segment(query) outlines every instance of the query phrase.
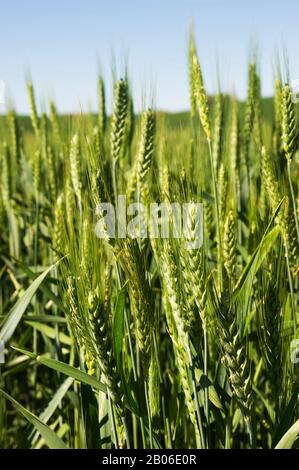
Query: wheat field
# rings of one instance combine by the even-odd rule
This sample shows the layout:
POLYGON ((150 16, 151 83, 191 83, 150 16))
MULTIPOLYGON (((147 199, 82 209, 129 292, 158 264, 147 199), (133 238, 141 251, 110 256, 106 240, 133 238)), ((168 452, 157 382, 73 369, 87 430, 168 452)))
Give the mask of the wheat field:
POLYGON ((40 112, 31 80, 27 84, 30 118, 18 116, 12 108, 1 120, 0 200, 1 240, 0 275, 0 448, 84 448, 229 449, 298 447, 299 423, 298 399, 299 383, 299 227, 299 173, 297 107, 285 70, 278 70, 271 100, 261 98, 258 60, 249 63, 247 98, 245 102, 221 93, 211 97, 207 95, 195 41, 191 35, 189 49, 190 112, 178 115, 156 112, 152 105, 139 115, 135 114, 130 81, 126 76, 115 80, 112 114, 107 116, 105 85, 102 76, 98 80, 98 114, 60 115, 53 100, 49 103, 48 112, 40 112), (125 196, 127 204, 142 203, 146 209, 144 217, 150 229, 152 222, 148 209, 155 202, 189 204, 188 231, 179 237, 154 236, 151 230, 144 236, 112 237, 99 206, 104 203, 119 207, 120 195, 125 196), (202 234, 202 243, 191 250, 187 242, 195 242, 198 227, 202 234), (193 207, 202 207, 202 218, 197 221, 193 207))

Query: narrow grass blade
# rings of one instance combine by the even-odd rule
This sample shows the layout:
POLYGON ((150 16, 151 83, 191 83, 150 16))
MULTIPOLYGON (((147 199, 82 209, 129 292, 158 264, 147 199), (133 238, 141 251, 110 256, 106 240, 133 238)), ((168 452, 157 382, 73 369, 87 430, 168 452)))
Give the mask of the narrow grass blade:
POLYGON ((276 226, 265 236, 263 238, 259 245, 254 252, 250 258, 241 275, 236 285, 235 290, 235 295, 238 296, 243 292, 247 293, 246 298, 248 298, 248 292, 250 288, 256 273, 260 267, 266 256, 280 232, 280 227, 276 226))
POLYGON ((102 392, 107 393, 107 389, 105 385, 100 382, 95 378, 80 370, 74 367, 62 362, 55 359, 40 355, 37 355, 31 352, 26 351, 19 348, 12 348, 22 353, 33 359, 37 362, 46 366, 63 374, 73 378, 79 381, 87 384, 102 392))
MULTIPOLYGON (((46 424, 55 412, 61 401, 72 384, 73 384, 74 380, 72 377, 68 377, 61 385, 56 392, 48 404, 44 411, 40 414, 39 418, 42 422, 46 424)), ((39 434, 39 432, 35 432, 31 442, 33 446, 35 444, 38 438, 39 434)))
POLYGON ((299 436, 299 420, 297 420, 293 425, 284 435, 278 443, 275 448, 276 449, 291 449, 298 438, 299 436))
POLYGON ((16 303, 10 311, 8 315, 7 319, 2 328, 0 332, 0 338, 5 344, 9 341, 18 325, 23 315, 31 301, 36 292, 45 278, 55 265, 55 263, 47 269, 39 276, 33 282, 27 289, 22 296, 16 303))
POLYGON ((56 434, 51 428, 44 423, 36 416, 25 408, 12 397, 5 392, 4 390, 0 389, 0 393, 4 398, 12 403, 17 410, 19 412, 39 431, 48 447, 52 449, 65 449, 68 447, 64 443, 56 434))
MULTIPOLYGON (((55 339, 56 337, 56 333, 55 328, 52 327, 48 325, 33 321, 26 321, 26 325, 27 324, 38 331, 44 334, 51 339, 55 339)), ((69 346, 73 344, 73 342, 71 338, 61 331, 58 335, 60 343, 65 344, 69 346)))

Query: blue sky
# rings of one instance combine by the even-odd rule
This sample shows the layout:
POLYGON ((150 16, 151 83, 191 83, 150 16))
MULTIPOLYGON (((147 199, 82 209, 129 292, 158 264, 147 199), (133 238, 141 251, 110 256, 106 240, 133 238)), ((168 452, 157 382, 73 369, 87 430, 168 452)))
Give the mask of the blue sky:
POLYGON ((39 107, 44 109, 49 97, 54 97, 61 112, 71 112, 96 108, 96 80, 99 64, 107 80, 108 101, 111 91, 111 72, 114 53, 118 76, 122 76, 127 59, 137 109, 148 103, 153 95, 156 108, 172 111, 186 109, 188 105, 187 39, 190 22, 194 24, 201 63, 208 92, 213 93, 217 88, 217 65, 219 69, 221 86, 224 91, 235 91, 242 99, 246 92, 246 71, 252 45, 258 46, 262 78, 262 91, 264 95, 272 94, 273 70, 276 49, 287 48, 292 78, 299 78, 299 2, 295 0, 136 0, 80 0, 41 1, 25 0, 7 0, 1 2, 0 53, 0 79, 4 80, 8 96, 12 97, 18 112, 28 112, 25 77, 30 75, 34 83, 39 107))

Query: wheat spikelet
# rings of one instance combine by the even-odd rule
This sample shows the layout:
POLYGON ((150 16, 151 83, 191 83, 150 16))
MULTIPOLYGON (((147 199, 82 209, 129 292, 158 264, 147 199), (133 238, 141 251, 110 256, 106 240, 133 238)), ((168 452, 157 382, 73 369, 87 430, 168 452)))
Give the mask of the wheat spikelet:
POLYGON ((179 274, 171 248, 169 241, 165 239, 164 244, 164 250, 162 251, 161 270, 163 277, 164 302, 168 328, 174 345, 178 368, 186 405, 188 410, 191 422, 194 426, 197 444, 200 447, 200 440, 195 407, 193 399, 186 366, 189 364, 189 357, 188 318, 186 310, 184 306, 180 288, 178 283, 179 281, 179 274))
POLYGON ((250 141, 251 134, 253 129, 255 112, 256 97, 257 87, 257 82, 256 63, 254 62, 249 64, 248 87, 248 92, 245 112, 243 134, 243 143, 246 153, 248 153, 248 148, 250 141))
POLYGON ((200 65, 197 56, 195 49, 193 48, 190 53, 191 69, 191 84, 192 82, 191 90, 194 95, 198 114, 204 131, 208 142, 212 141, 211 140, 211 128, 209 116, 208 101, 203 82, 202 74, 200 65))
POLYGON ((78 202, 79 208, 82 208, 82 186, 81 173, 80 156, 80 152, 79 139, 78 134, 75 134, 71 140, 70 149, 70 172, 72 184, 76 197, 78 202))
POLYGON ((265 183, 265 179, 262 175, 261 179, 261 183, 260 192, 259 202, 260 216, 262 221, 264 221, 266 220, 267 202, 267 191, 265 183))
POLYGON ((100 380, 106 385, 109 394, 117 406, 118 412, 122 414, 123 406, 123 394, 121 389, 120 380, 116 370, 112 344, 110 312, 105 309, 98 287, 92 288, 90 274, 81 270, 80 276, 66 276, 67 289, 66 302, 68 307, 67 312, 70 324, 77 342, 84 355, 90 374, 94 374, 96 369, 100 374, 100 380))
POLYGON ((260 149, 262 145, 263 141, 262 128, 262 116, 261 101, 260 78, 256 71, 255 73, 255 77, 254 104, 254 122, 253 135, 254 141, 258 149, 260 149))
POLYGON ((2 197, 4 206, 6 210, 8 210, 11 204, 11 174, 10 159, 9 150, 6 142, 4 142, 3 146, 1 164, 1 171, 2 193, 2 197))
POLYGON ((282 148, 282 138, 281 134, 282 130, 281 126, 282 124, 282 87, 281 80, 277 79, 275 82, 274 106, 274 126, 273 145, 275 149, 277 155, 280 155, 282 148))
POLYGON ((50 193, 50 195, 53 202, 56 198, 57 190, 57 183, 56 185, 57 179, 56 170, 55 159, 55 155, 51 146, 49 145, 47 148, 47 157, 48 177, 50 193))
POLYGON ((172 288, 169 289, 167 285, 167 276, 164 281, 163 289, 164 293, 163 298, 168 330, 170 336, 172 340, 176 359, 178 371, 184 397, 190 420, 194 427, 197 447, 201 447, 198 425, 196 415, 196 411, 192 395, 192 392, 188 376, 187 367, 189 360, 185 345, 183 343, 178 333, 177 324, 173 312, 173 308, 179 308, 178 301, 175 300, 175 294, 172 288), (170 303, 169 294, 172 298, 170 303))
POLYGON ((257 101, 258 76, 256 72, 256 62, 249 63, 248 86, 248 92, 245 110, 243 129, 242 151, 241 154, 242 158, 242 162, 245 166, 247 175, 247 178, 249 178, 249 149, 252 132, 254 128, 255 117, 255 113, 257 101))
POLYGON ((237 261, 236 252, 236 219, 232 209, 229 211, 225 221, 224 229, 223 246, 223 253, 224 265, 228 276, 230 280, 234 283, 236 279, 236 265, 237 261))
POLYGON ((73 224, 75 212, 75 201, 74 194, 70 172, 71 171, 67 170, 66 173, 64 185, 65 199, 66 218, 68 230, 70 231, 70 234, 73 230, 73 224))
POLYGON ((137 189, 139 196, 141 195, 142 187, 145 181, 150 168, 154 147, 155 123, 155 116, 154 112, 150 108, 142 114, 141 132, 141 136, 139 145, 139 149, 137 159, 137 189))
POLYGON ((101 136, 103 136, 106 128, 106 122, 107 120, 106 115, 105 94, 105 88, 104 81, 102 77, 99 77, 98 80, 98 125, 101 136))
POLYGON ((10 133, 11 147, 10 153, 11 157, 11 166, 13 171, 11 176, 12 180, 12 192, 15 192, 17 183, 17 178, 19 161, 20 157, 20 132, 15 111, 10 111, 8 115, 8 124, 10 133))
MULTIPOLYGON (((294 215, 294 213, 291 208, 289 196, 284 196, 284 202, 276 217, 276 222, 281 228, 284 241, 288 255, 291 267, 295 273, 298 266, 298 259, 299 251, 297 237, 297 233, 294 215)), ((282 196, 279 189, 278 183, 275 177, 268 154, 263 146, 262 151, 262 162, 263 172, 265 179, 265 184, 267 189, 272 211, 275 211, 282 200, 282 196)))
POLYGON ((263 299, 261 311, 261 337, 265 363, 269 377, 271 389, 271 393, 277 403, 279 401, 282 389, 282 379, 281 375, 283 367, 283 347, 281 334, 282 328, 282 311, 278 294, 278 288, 273 281, 270 280, 267 287, 265 295, 263 299))
POLYGON ((92 261, 90 255, 89 257, 90 243, 90 233, 92 232, 92 228, 94 228, 90 226, 90 221, 86 215, 83 219, 80 241, 81 245, 80 247, 81 255, 81 264, 83 272, 87 273, 92 272, 92 261))
POLYGON ((39 131, 39 118, 37 112, 33 85, 31 81, 30 81, 28 82, 27 83, 27 90, 28 94, 30 111, 31 123, 36 135, 38 135, 39 131))
POLYGON ((295 275, 297 273, 298 267, 299 248, 295 220, 294 215, 290 201, 290 197, 286 197, 285 202, 284 208, 283 223, 285 242, 288 248, 288 255, 291 269, 295 275))
POLYGON ((9 112, 8 117, 9 128, 10 132, 11 142, 11 151, 13 155, 15 163, 16 162, 17 163, 19 159, 20 153, 20 131, 17 120, 16 112, 13 110, 9 112))
POLYGON ((221 230, 223 229, 225 214, 226 208, 227 192, 228 184, 227 177, 227 173, 225 169, 223 164, 221 164, 219 168, 218 178, 218 182, 219 204, 219 214, 221 230))
POLYGON ((275 82, 274 106, 274 112, 275 130, 277 131, 281 131, 282 113, 282 84, 280 79, 276 79, 275 82))
POLYGON ((194 289, 192 277, 190 270, 189 261, 189 254, 188 250, 180 249, 180 261, 182 276, 184 280, 183 286, 186 300, 187 310, 187 326, 188 330, 192 331, 195 326, 197 322, 197 314, 194 289))
POLYGON ((292 101, 292 94, 290 89, 287 84, 283 87, 282 94, 282 108, 281 113, 282 125, 281 123, 282 130, 282 134, 281 136, 283 149, 287 160, 292 160, 294 154, 297 148, 298 142, 297 127, 295 113, 295 107, 292 101))
POLYGON ((105 185, 105 180, 102 169, 97 169, 99 170, 93 170, 90 174, 91 195, 95 206, 97 208, 100 203, 108 200, 105 185))
POLYGON ((156 358, 153 352, 152 354, 149 370, 149 378, 148 382, 149 396, 149 403, 152 421, 154 429, 159 433, 160 423, 160 380, 158 367, 156 358))
POLYGON ((102 304, 98 296, 97 289, 90 291, 87 299, 88 313, 87 322, 89 330, 88 332, 90 337, 91 347, 94 352, 95 359, 101 373, 101 379, 107 386, 113 400, 122 406, 123 395, 120 389, 120 385, 119 378, 116 372, 115 364, 113 354, 111 331, 108 314, 104 309, 102 304))
POLYGON ((205 273, 203 255, 203 249, 199 247, 187 249, 186 242, 194 244, 198 241, 201 229, 200 225, 202 221, 200 220, 196 220, 195 207, 191 205, 189 225, 189 237, 183 241, 185 242, 181 248, 180 253, 181 270, 184 281, 184 288, 186 296, 186 302, 188 306, 189 315, 191 315, 188 319, 188 325, 192 330, 198 322, 197 314, 199 313, 204 328, 205 330, 207 322, 206 313, 206 305, 207 295, 205 283, 205 273))
POLYGON ((186 366, 186 357, 184 352, 178 347, 175 351, 176 353, 177 365, 179 373, 182 389, 184 396, 186 406, 189 414, 190 420, 194 427, 195 432, 196 444, 197 448, 201 448, 201 442, 196 414, 196 411, 192 394, 191 387, 189 381, 188 374, 186 366))
POLYGON ((96 361, 94 357, 90 351, 85 351, 84 355, 84 359, 86 364, 87 370, 88 375, 92 376, 96 374, 96 361))
POLYGON ((196 48, 194 38, 192 32, 191 32, 189 40, 189 93, 190 105, 191 117, 194 119, 196 115, 196 99, 194 86, 193 71, 193 58, 195 54, 196 56, 196 48))
POLYGON ((131 306, 135 327, 136 340, 141 354, 144 375, 147 377, 151 357, 152 335, 154 315, 152 299, 150 293, 150 288, 143 263, 141 254, 136 240, 129 239, 124 242, 120 253, 122 265, 129 283, 128 284, 129 294, 131 306))
POLYGON ((48 121, 46 113, 42 113, 41 115, 40 122, 40 130, 39 139, 41 156, 41 160, 45 163, 47 160, 47 150, 48 134, 47 136, 48 121))
POLYGON ((223 131, 224 110, 223 107, 223 96, 221 93, 217 93, 215 100, 215 112, 213 132, 213 160, 216 174, 218 170, 219 164, 221 160, 222 141, 223 137, 222 135, 223 131))
POLYGON ((218 332, 222 350, 223 352, 223 361, 227 369, 229 381, 234 395, 246 419, 249 419, 251 412, 252 401, 251 392, 251 379, 249 369, 249 363, 246 354, 244 341, 241 335, 237 324, 236 313, 233 308, 229 303, 228 296, 223 294, 219 305, 217 309, 218 327, 218 332))
POLYGON ((208 240, 212 239, 212 230, 214 219, 213 210, 210 203, 204 199, 203 203, 204 213, 204 228, 205 238, 208 240))
POLYGON ((133 164, 132 170, 130 172, 129 179, 127 185, 126 192, 126 196, 129 204, 134 201, 133 200, 133 196, 137 190, 138 170, 139 164, 138 160, 136 159, 133 164))
POLYGON ((64 198, 62 194, 60 194, 56 201, 54 213, 53 239, 53 247, 58 254, 58 258, 62 252, 63 254, 65 230, 64 216, 65 218, 64 203, 64 198))
POLYGON ((106 187, 105 177, 103 174, 103 169, 91 172, 90 177, 91 195, 94 205, 95 209, 96 223, 96 230, 97 236, 104 240, 112 246, 114 245, 114 240, 109 232, 106 222, 103 217, 104 212, 100 204, 109 200, 108 196, 108 191, 106 187))
POLYGON ((125 129, 126 117, 127 113, 128 97, 127 83, 123 79, 116 82, 114 89, 114 103, 113 114, 111 120, 111 132, 110 139, 111 155, 114 160, 118 160, 121 154, 122 150, 122 146, 124 141, 125 129))
POLYGON ((131 147, 134 135, 135 125, 135 118, 134 107, 133 98, 131 94, 129 94, 128 101, 127 120, 126 127, 127 143, 129 148, 131 147))
MULTIPOLYGON (((271 207, 273 211, 277 208, 282 199, 279 188, 273 169, 272 163, 266 150, 264 145, 261 150, 262 168, 262 176, 264 179, 268 194, 271 207)), ((281 217, 281 211, 277 217, 279 223, 283 225, 283 220, 281 217)))
POLYGON ((53 100, 50 100, 49 104, 50 112, 50 120, 53 131, 55 143, 59 146, 61 151, 62 151, 62 147, 61 134, 60 129, 58 116, 55 104, 53 100))
POLYGON ((170 179, 169 170, 166 164, 162 165, 160 173, 159 171, 160 182, 160 186, 162 194, 162 198, 167 202, 171 202, 170 187, 170 179))
POLYGON ((66 313, 69 319, 70 325, 74 334, 75 338, 79 345, 80 349, 86 350, 86 345, 84 344, 84 340, 85 336, 81 320, 78 303, 76 292, 76 286, 75 282, 74 277, 69 275, 66 280, 66 300, 68 308, 67 307, 66 313))
POLYGON ((100 158, 102 149, 102 135, 99 127, 98 126, 94 126, 92 136, 92 141, 95 154, 97 158, 100 158))
POLYGON ((164 249, 162 253, 162 262, 161 264, 165 287, 168 301, 172 310, 172 314, 174 319, 182 347, 188 350, 188 315, 184 306, 181 292, 179 284, 179 271, 169 240, 164 240, 164 249))
POLYGON ((202 323, 203 329, 207 329, 207 293, 205 283, 205 271, 202 250, 188 250, 188 256, 181 257, 181 262, 183 270, 183 275, 185 283, 184 286, 186 294, 187 305, 189 305, 189 310, 192 314, 192 316, 189 320, 190 328, 194 328, 198 322, 197 313, 199 313, 202 323), (198 309, 194 311, 194 306, 198 309))
POLYGON ((230 172, 231 182, 233 193, 234 198, 237 206, 239 205, 240 191, 240 187, 239 164, 239 150, 240 144, 239 133, 238 110, 238 104, 236 99, 234 99, 232 105, 231 125, 230 136, 230 172))
POLYGON ((105 287, 111 280, 106 278, 106 272, 102 272, 102 259, 100 255, 99 246, 93 234, 89 212, 84 212, 81 222, 81 229, 79 233, 79 240, 74 240, 72 232, 68 234, 66 248, 69 255, 64 264, 63 276, 67 286, 67 294, 66 299, 70 324, 76 340, 88 363, 89 373, 97 371, 101 381, 106 385, 108 394, 116 404, 118 413, 122 413, 123 407, 123 393, 121 388, 120 379, 116 369, 112 339, 112 317, 111 304, 106 302, 105 295, 105 287), (98 269, 94 270, 93 262, 96 255, 98 260, 98 269), (69 272, 75 274, 70 277, 69 272))

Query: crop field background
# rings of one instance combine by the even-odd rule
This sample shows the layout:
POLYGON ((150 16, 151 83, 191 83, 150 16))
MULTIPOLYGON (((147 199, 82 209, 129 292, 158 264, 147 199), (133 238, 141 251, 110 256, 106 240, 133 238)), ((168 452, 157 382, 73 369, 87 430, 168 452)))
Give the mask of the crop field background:
POLYGON ((272 98, 262 98, 258 60, 252 55, 247 72, 248 94, 244 101, 222 92, 209 96, 200 62, 200 49, 190 32, 188 51, 190 110, 180 113, 157 112, 153 104, 136 113, 130 78, 126 73, 113 79, 113 102, 107 104, 106 81, 98 75, 98 113, 59 114, 59 103, 50 100, 47 112, 39 105, 31 79, 26 83, 31 116, 18 115, 12 106, 0 121, 0 448, 192 449, 298 448, 299 422, 299 172, 297 101, 292 89, 287 65, 277 66, 272 98), (106 202, 117 208, 120 195, 126 196, 126 204, 137 203, 146 208, 144 219, 149 229, 147 235, 112 237, 101 204, 106 202), (189 204, 187 230, 175 237, 173 210, 168 210, 171 234, 167 238, 155 235, 149 210, 152 203, 189 204), (203 243, 190 249, 190 243, 196 242, 200 230, 203 243), (196 218, 196 204, 201 203, 202 218, 196 218))

